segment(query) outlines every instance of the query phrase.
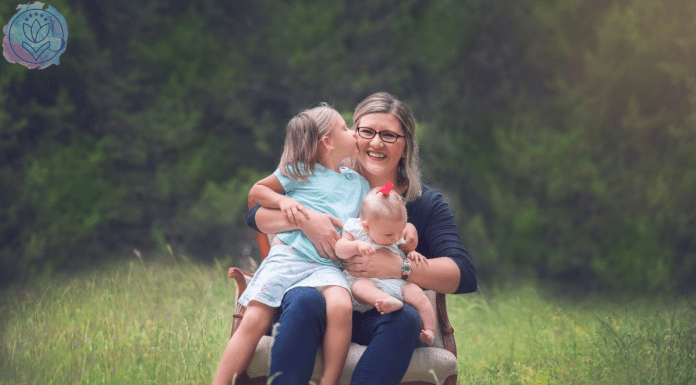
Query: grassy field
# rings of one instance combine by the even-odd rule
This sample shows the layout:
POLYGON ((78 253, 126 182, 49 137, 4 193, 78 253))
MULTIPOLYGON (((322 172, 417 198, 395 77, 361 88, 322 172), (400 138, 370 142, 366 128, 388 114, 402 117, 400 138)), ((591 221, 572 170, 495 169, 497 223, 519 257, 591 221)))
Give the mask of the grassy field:
POLYGON ((482 291, 470 296, 454 296, 448 301, 450 317, 456 329, 461 384, 696 384, 696 310, 694 298, 680 298, 667 301, 663 298, 633 298, 620 301, 596 297, 574 302, 547 298, 529 286, 524 288, 500 290, 493 294, 482 291))
MULTIPOLYGON (((190 262, 180 257, 158 262, 133 261, 76 276, 55 277, 25 290, 9 289, 0 296, 0 384, 210 384, 229 334, 234 292, 233 281, 226 276, 227 263, 218 263, 211 267, 190 262)), ((572 303, 548 297, 537 291, 533 284, 519 288, 488 290, 484 287, 478 294, 449 297, 449 309, 457 340, 461 384, 696 384, 696 298, 679 298, 664 302, 664 298, 634 298, 624 301, 609 301, 598 297, 572 303)))

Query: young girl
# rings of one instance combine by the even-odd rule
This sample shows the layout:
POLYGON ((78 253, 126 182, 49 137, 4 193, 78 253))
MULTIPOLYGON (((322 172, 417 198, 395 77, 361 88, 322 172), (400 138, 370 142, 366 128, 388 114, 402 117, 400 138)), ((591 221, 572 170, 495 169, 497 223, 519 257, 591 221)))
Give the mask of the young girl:
MULTIPOLYGON (((320 385, 331 385, 337 383, 344 365, 351 338, 352 318, 352 304, 348 284, 337 263, 319 256, 313 245, 301 231, 278 233, 268 256, 259 267, 239 301, 247 308, 238 329, 228 343, 215 377, 214 385, 229 385, 234 377, 242 373, 250 363, 259 340, 267 331, 286 291, 295 287, 315 287, 321 291, 326 301, 327 322, 324 343, 324 370, 320 385)), ((337 111, 323 103, 318 107, 301 112, 288 123, 284 149, 278 169, 271 175, 256 183, 250 191, 250 197, 263 206, 271 208, 280 208, 290 221, 299 222, 309 209, 330 214, 344 221, 358 214, 362 199, 369 190, 366 180, 350 169, 338 167, 342 159, 358 154, 355 133, 348 129, 344 120, 337 111)))
MULTIPOLYGON (((404 247, 403 235, 407 224, 407 211, 402 199, 396 192, 391 191, 391 184, 388 183, 383 189, 376 188, 370 191, 363 201, 359 218, 351 218, 345 222, 341 239, 335 243, 335 252, 339 258, 346 259, 359 254, 366 256, 374 255, 376 248, 386 247, 394 254, 400 255, 406 261, 411 260, 415 263, 427 263, 425 257, 410 247, 404 247), (408 249, 407 258, 401 249, 408 249)), ((420 334, 420 340, 427 345, 432 345, 434 341, 436 317, 430 302, 421 288, 416 284, 400 279, 355 278, 346 273, 354 299, 354 310, 362 312, 375 308, 382 314, 390 313, 402 308, 403 304, 402 300, 410 304, 418 311, 423 323, 423 329, 420 334)))

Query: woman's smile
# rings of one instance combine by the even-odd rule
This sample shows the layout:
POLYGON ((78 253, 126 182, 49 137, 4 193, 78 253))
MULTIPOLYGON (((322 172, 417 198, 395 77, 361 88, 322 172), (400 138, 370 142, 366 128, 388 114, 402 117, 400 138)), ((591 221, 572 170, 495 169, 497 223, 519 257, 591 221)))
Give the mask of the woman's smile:
POLYGON ((382 159, 386 158, 386 155, 373 151, 368 151, 367 153, 370 157, 381 160, 382 159))
MULTIPOLYGON (((387 143, 383 141, 380 136, 376 134, 370 139, 366 139, 358 135, 357 142, 359 151, 358 154, 359 161, 368 175, 380 179, 395 180, 399 162, 405 153, 405 144, 404 140, 400 138, 394 143, 387 143)), ((357 124, 358 127, 368 127, 379 132, 387 131, 400 135, 404 134, 400 121, 393 114, 383 113, 372 113, 363 116, 357 124)), ((368 176, 368 180, 372 179, 368 176)))

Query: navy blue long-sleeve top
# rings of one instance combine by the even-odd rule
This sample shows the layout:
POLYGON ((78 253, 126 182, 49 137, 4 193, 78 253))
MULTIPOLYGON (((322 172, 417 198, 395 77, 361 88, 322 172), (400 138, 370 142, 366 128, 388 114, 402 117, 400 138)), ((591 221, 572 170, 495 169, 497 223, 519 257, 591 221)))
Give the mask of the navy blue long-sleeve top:
MULTIPOLYGON (((460 271, 460 281, 455 294, 471 293, 477 290, 477 281, 476 272, 468 253, 464 247, 459 236, 453 213, 441 193, 422 184, 422 195, 406 205, 408 216, 408 221, 414 225, 418 233, 418 246, 415 250, 427 258, 448 257, 456 263, 460 271)), ((255 205, 247 214, 247 224, 257 230, 255 216, 259 206, 255 205)))

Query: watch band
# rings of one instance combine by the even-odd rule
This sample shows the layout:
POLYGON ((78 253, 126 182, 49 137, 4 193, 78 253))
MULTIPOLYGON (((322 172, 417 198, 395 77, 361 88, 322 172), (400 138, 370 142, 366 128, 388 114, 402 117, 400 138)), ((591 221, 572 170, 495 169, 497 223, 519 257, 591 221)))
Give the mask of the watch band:
POLYGON ((403 259, 403 263, 401 268, 402 270, 402 275, 401 279, 406 280, 408 279, 412 271, 412 267, 409 260, 407 259, 403 259))

